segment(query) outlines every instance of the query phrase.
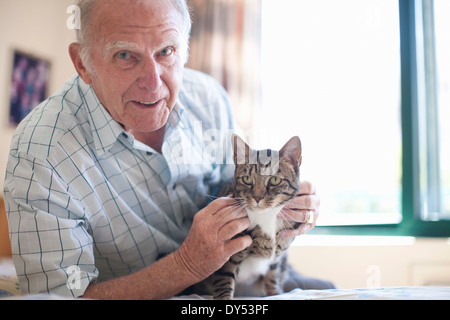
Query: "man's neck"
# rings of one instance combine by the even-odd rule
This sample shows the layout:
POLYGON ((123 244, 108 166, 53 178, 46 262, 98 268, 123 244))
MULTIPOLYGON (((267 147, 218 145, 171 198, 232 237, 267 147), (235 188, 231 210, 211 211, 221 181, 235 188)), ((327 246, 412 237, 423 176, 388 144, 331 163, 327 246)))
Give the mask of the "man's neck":
POLYGON ((137 132, 132 130, 128 130, 129 133, 133 134, 136 140, 137 140, 143 143, 160 153, 162 153, 162 147, 165 131, 165 126, 162 127, 162 128, 156 131, 152 132, 137 132))

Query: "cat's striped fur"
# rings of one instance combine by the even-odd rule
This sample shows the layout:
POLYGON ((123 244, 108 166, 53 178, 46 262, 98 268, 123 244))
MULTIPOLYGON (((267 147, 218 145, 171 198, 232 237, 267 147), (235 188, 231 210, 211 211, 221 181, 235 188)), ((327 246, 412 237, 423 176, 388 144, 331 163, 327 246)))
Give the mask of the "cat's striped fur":
POLYGON ((252 246, 232 256, 227 263, 207 280, 212 287, 212 292, 214 299, 231 299, 236 295, 250 295, 255 296, 281 294, 287 257, 286 251, 292 240, 280 237, 280 231, 287 228, 297 228, 299 224, 286 221, 278 216, 284 206, 297 195, 299 184, 299 167, 301 163, 301 143, 298 137, 291 138, 280 151, 268 150, 260 151, 252 150, 239 136, 233 135, 234 161, 236 165, 235 174, 230 190, 224 190, 224 196, 232 194, 239 204, 246 208, 252 226, 245 232, 253 238, 252 246))

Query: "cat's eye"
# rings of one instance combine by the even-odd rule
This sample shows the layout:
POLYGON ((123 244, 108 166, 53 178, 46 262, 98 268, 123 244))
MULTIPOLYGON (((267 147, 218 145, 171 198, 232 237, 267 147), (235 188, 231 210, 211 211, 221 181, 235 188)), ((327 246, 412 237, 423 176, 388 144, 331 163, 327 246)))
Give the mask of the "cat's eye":
POLYGON ((276 176, 272 176, 269 181, 270 185, 275 186, 279 185, 281 182, 281 178, 276 176))
POLYGON ((250 185, 253 183, 253 178, 249 176, 244 176, 242 179, 245 184, 250 185))

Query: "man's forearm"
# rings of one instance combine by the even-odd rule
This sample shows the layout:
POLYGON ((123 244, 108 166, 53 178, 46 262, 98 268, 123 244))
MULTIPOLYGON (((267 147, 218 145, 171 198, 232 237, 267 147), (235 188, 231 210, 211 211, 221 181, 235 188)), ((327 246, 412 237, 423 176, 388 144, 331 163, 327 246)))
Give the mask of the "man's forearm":
POLYGON ((85 292, 83 298, 107 300, 122 300, 129 299, 133 300, 146 299, 167 299, 177 294, 186 288, 200 281, 202 279, 197 279, 186 267, 178 251, 177 251, 156 262, 150 266, 130 275, 107 281, 96 284, 91 284, 85 292))

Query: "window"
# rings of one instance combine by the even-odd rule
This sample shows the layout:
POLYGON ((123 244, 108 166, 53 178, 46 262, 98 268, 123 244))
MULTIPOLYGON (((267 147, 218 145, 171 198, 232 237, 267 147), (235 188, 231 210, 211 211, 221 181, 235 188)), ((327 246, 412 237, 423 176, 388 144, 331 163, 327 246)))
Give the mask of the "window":
POLYGON ((322 199, 320 225, 379 224, 397 223, 401 221, 401 166, 402 148, 400 98, 400 39, 398 2, 390 0, 276 0, 263 0, 262 60, 263 66, 263 105, 255 122, 255 143, 259 148, 268 144, 275 148, 280 147, 294 134, 301 138, 303 146, 303 163, 301 169, 301 178, 313 181, 318 188, 322 199))
POLYGON ((263 8, 262 22, 263 104, 255 119, 252 143, 257 147, 280 147, 292 134, 302 138, 304 159, 301 171, 302 178, 311 180, 318 186, 322 201, 319 226, 312 232, 318 234, 349 234, 400 235, 450 237, 450 190, 450 39, 447 34, 450 29, 450 0, 277 0, 262 0, 263 8))

